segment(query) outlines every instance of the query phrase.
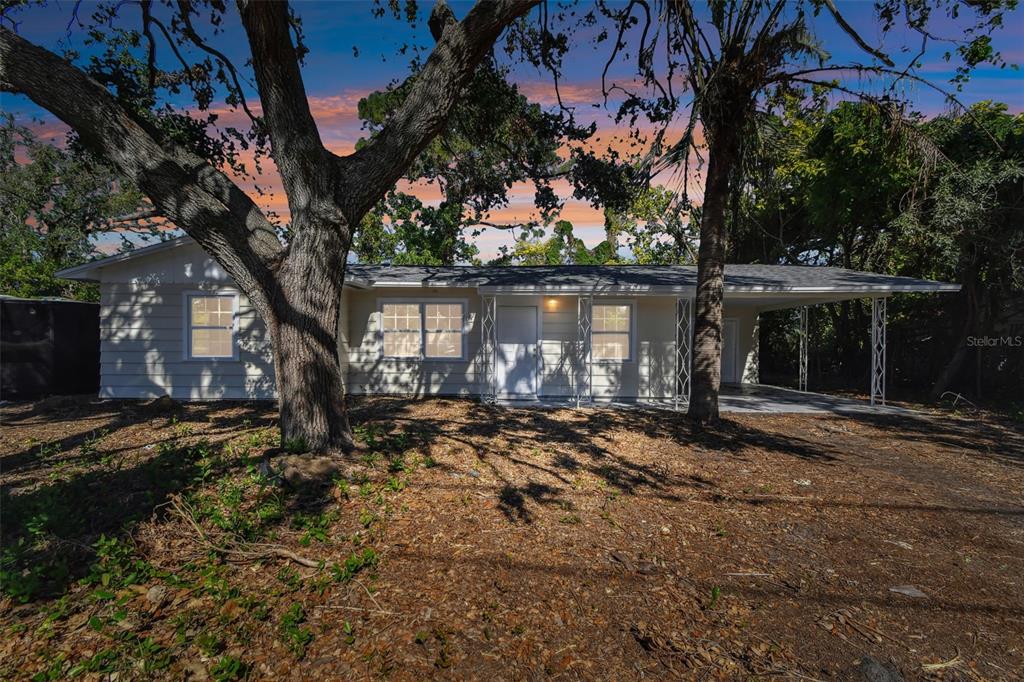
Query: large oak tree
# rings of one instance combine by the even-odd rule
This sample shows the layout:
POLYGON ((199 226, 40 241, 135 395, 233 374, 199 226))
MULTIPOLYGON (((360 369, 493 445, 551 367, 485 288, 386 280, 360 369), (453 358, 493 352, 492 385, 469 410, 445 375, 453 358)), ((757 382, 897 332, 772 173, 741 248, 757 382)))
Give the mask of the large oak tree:
MULTIPOLYGON (((115 73, 99 83, 81 66, 24 39, 8 26, 0 26, 0 88, 23 94, 70 126, 83 144, 106 158, 119 173, 132 180, 158 210, 197 241, 227 271, 266 322, 272 340, 283 442, 302 442, 313 451, 348 451, 353 444, 344 404, 337 331, 346 264, 354 230, 436 136, 480 64, 505 28, 528 12, 537 0, 480 0, 459 22, 443 0, 435 5, 428 21, 437 44, 408 85, 404 99, 373 137, 352 154, 340 156, 325 148, 311 112, 301 70, 302 49, 294 38, 296 23, 287 3, 239 0, 237 8, 247 40, 262 113, 253 119, 259 135, 266 136, 289 202, 290 227, 286 244, 274 223, 216 162, 159 125, 154 112, 123 96, 115 73)), ((201 4, 183 0, 171 4, 172 20, 160 21, 149 0, 114 5, 141 8, 143 45, 148 44, 148 92, 163 80, 192 82, 212 73, 229 86, 231 102, 251 115, 234 65, 210 42, 202 39, 193 21, 201 4), (153 63, 156 36, 163 36, 183 67, 174 77, 158 75, 153 63), (204 65, 185 64, 179 47, 190 42, 208 57, 204 65)), ((209 86, 196 88, 201 104, 209 105, 209 86)), ((178 117, 178 128, 189 123, 178 117)))

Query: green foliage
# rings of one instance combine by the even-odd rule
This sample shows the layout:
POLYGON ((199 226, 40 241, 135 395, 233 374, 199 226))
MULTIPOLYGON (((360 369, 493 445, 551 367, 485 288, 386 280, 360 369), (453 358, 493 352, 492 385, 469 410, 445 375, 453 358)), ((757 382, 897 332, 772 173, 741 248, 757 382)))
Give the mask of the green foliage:
POLYGON ((67 673, 67 677, 74 677, 86 673, 111 673, 115 671, 117 667, 117 652, 112 649, 104 649, 70 667, 67 673))
POLYGON ((32 676, 32 682, 45 682, 65 679, 65 668, 67 664, 66 655, 62 652, 56 655, 48 664, 46 668, 32 676))
MULTIPOLYGON (((91 499, 96 494, 85 477, 74 477, 57 485, 42 486, 35 494, 12 496, 5 490, 0 501, 4 511, 4 542, 0 552, 0 590, 19 601, 27 601, 51 591, 62 592, 72 575, 69 561, 75 557, 55 539, 81 536, 96 519, 81 514, 82 501, 91 499)), ((124 579, 141 579, 129 564, 132 550, 113 537, 103 536, 95 543, 97 561, 90 565, 90 572, 85 580, 106 592, 124 586, 124 579)), ((140 469, 142 477, 152 482, 151 494, 180 484, 169 478, 159 464, 150 463, 140 469)), ((147 576, 145 565, 134 567, 147 576)), ((123 523, 130 524, 133 520, 129 513, 123 523)))
POLYGON ((344 584, 349 582, 359 573, 364 570, 376 567, 379 561, 379 557, 374 549, 367 547, 361 552, 354 553, 348 557, 342 565, 333 564, 330 570, 335 581, 344 584))
POLYGON ((502 246, 501 254, 494 264, 543 265, 598 265, 618 263, 622 261, 617 252, 617 239, 614 233, 609 234, 607 239, 591 249, 586 246, 582 239, 575 236, 572 222, 561 220, 554 223, 551 236, 542 239, 528 236, 516 240, 511 249, 502 246))
POLYGON ((280 623, 280 631, 282 640, 292 653, 299 659, 303 658, 307 648, 314 638, 311 630, 302 626, 307 617, 305 610, 301 603, 295 602, 282 617, 280 623))
POLYGON ((718 586, 713 586, 711 590, 709 603, 708 604, 708 609, 714 609, 717 605, 721 596, 721 588, 718 586))
POLYGON ((223 649, 225 644, 222 638, 216 634, 211 632, 204 632, 196 637, 195 642, 196 646, 204 656, 212 657, 220 653, 223 649))
POLYGON ((284 439, 283 448, 288 454, 303 454, 309 451, 308 441, 302 436, 296 436, 285 440, 284 439))
POLYGON ((361 262, 369 263, 444 265, 460 262, 475 262, 479 251, 464 235, 469 225, 463 207, 457 203, 445 202, 436 207, 426 206, 415 196, 396 191, 390 193, 376 208, 364 217, 353 248, 361 262))
MULTIPOLYGON (((1024 233, 1018 228, 1024 221, 1024 117, 1007 113, 1006 106, 983 101, 968 112, 900 122, 889 110, 872 104, 841 103, 833 108, 820 96, 810 106, 792 94, 777 100, 780 113, 770 127, 772 135, 762 149, 759 174, 745 192, 734 220, 728 260, 821 264, 962 283, 960 296, 901 296, 889 302, 890 333, 907 341, 890 349, 901 374, 893 379, 928 390, 969 334, 998 334, 1000 312, 1016 309, 1024 283, 1024 233), (930 340, 926 348, 913 345, 916 339, 930 340)), ((857 378, 869 360, 865 334, 869 313, 860 301, 834 305, 811 317, 811 334, 819 350, 818 369, 827 376, 857 378)), ((773 371, 777 358, 795 358, 797 341, 791 313, 767 314, 762 323, 762 370, 773 371)), ((1024 362, 1009 352, 987 352, 980 367, 989 391, 1012 390, 1012 376, 1024 369, 1024 362)), ((795 368, 777 364, 786 376, 795 376, 795 368)))
POLYGON ((354 628, 350 622, 346 620, 343 624, 342 629, 345 636, 344 639, 345 643, 350 646, 355 643, 356 640, 354 632, 354 628))
POLYGON ((366 508, 360 510, 359 515, 359 521, 364 528, 369 528, 378 518, 376 514, 366 508))
POLYGON ((26 297, 55 296, 98 301, 98 288, 94 285, 59 280, 54 276, 58 270, 80 264, 95 255, 95 246, 89 236, 106 231, 108 219, 136 210, 142 196, 129 185, 117 179, 109 167, 76 147, 62 148, 41 141, 29 128, 16 125, 12 117, 4 116, 0 121, 0 294, 26 297))
POLYGON ((300 542, 303 546, 308 546, 314 542, 326 542, 328 539, 328 533, 330 526, 338 520, 339 514, 337 510, 332 510, 327 512, 314 515, 297 514, 293 522, 294 526, 303 530, 300 542))
POLYGON ((102 600, 112 599, 116 591, 130 585, 142 584, 150 580, 154 574, 154 569, 150 564, 137 556, 133 547, 118 539, 101 536, 95 544, 96 559, 82 583, 97 588, 93 593, 96 598, 102 600))
POLYGON ((232 656, 222 656, 210 670, 210 674, 215 682, 227 682, 244 679, 248 670, 248 666, 241 660, 232 656))
MULTIPOLYGON (((410 194, 393 191, 362 221, 353 248, 362 263, 449 265, 458 262, 476 262, 479 251, 471 241, 486 229, 520 229, 525 238, 537 238, 556 216, 563 202, 552 189, 552 181, 565 178, 572 184, 576 198, 603 205, 626 206, 638 183, 630 166, 610 154, 599 157, 587 145, 597 128, 577 125, 571 115, 549 111, 530 101, 507 78, 508 70, 485 57, 448 119, 445 128, 416 159, 405 178, 421 185, 437 185, 444 197, 437 206, 427 206, 410 194), (516 182, 532 184, 537 219, 514 225, 488 225, 488 214, 507 205, 509 191, 516 182)), ((365 97, 359 103, 359 115, 375 135, 393 111, 404 102, 413 79, 365 97)))

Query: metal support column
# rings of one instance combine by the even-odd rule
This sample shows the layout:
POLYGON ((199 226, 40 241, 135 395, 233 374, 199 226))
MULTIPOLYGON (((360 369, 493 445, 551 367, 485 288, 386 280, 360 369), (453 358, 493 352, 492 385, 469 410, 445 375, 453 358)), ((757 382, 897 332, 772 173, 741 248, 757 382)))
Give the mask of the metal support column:
POLYGON ((497 354, 496 331, 496 296, 483 296, 482 300, 481 321, 480 382, 480 392, 481 400, 488 403, 494 403, 496 399, 496 360, 497 354))
POLYGON ((693 303, 691 298, 677 298, 676 303, 676 329, 675 342, 674 407, 677 411, 682 407, 688 407, 690 395, 692 352, 692 328, 693 303))
POLYGON ((799 310, 799 390, 805 392, 808 390, 808 314, 809 311, 807 306, 802 306, 799 310))
POLYGON ((579 363, 577 370, 576 397, 577 408, 583 402, 592 402, 593 398, 592 387, 593 374, 592 369, 592 311, 593 301, 592 296, 582 296, 578 297, 578 339, 577 356, 579 363))
POLYGON ((871 352, 872 365, 871 370, 870 404, 874 405, 878 403, 885 406, 886 373, 886 297, 873 297, 872 302, 871 352))

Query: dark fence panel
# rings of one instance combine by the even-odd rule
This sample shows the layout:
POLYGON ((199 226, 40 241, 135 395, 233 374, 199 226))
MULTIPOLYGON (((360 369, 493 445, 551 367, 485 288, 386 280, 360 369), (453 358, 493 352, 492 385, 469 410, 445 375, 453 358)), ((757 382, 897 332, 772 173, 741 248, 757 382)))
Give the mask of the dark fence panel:
POLYGON ((0 298, 0 397, 7 400, 36 398, 45 395, 94 394, 98 392, 100 351, 99 342, 99 304, 60 300, 35 300, 0 298))

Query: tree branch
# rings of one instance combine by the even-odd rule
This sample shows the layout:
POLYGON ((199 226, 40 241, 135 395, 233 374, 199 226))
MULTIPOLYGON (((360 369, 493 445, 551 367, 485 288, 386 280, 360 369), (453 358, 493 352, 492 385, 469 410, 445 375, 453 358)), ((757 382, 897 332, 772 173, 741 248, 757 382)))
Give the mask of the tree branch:
POLYGON ((54 54, 27 41, 8 29, 0 26, 0 89, 22 93, 74 129, 84 144, 109 160, 119 173, 131 179, 149 198, 159 212, 183 228, 219 262, 259 307, 268 300, 266 271, 274 267, 283 250, 274 227, 246 194, 218 170, 189 150, 167 141, 159 142, 127 113, 107 90, 70 63, 54 54))
POLYGON ((270 137, 273 158, 281 174, 293 216, 300 218, 312 198, 320 193, 309 185, 330 168, 330 155, 324 147, 310 110, 297 55, 291 36, 288 4, 281 2, 263 2, 255 0, 239 0, 238 5, 251 50, 253 66, 262 105, 264 121, 270 137))
POLYGON ((362 148, 337 162, 341 170, 335 194, 346 215, 351 218, 360 217, 376 203, 397 181, 416 157, 442 129, 453 107, 481 61, 505 27, 528 12, 539 0, 480 0, 461 22, 444 26, 442 35, 421 71, 415 75, 408 96, 383 129, 362 148))
POLYGON ((895 63, 886 54, 879 50, 870 46, 845 19, 836 6, 834 0, 824 0, 825 5, 841 29, 863 50, 881 61, 888 67, 894 67, 895 63))
MULTIPOLYGON (((178 5, 184 34, 195 46, 217 59, 228 72, 231 77, 240 106, 255 126, 260 126, 261 120, 252 112, 248 106, 246 95, 241 85, 237 71, 233 63, 220 51, 208 45, 199 35, 191 22, 191 0, 179 0, 178 5)), ((166 30, 156 21, 167 34, 166 30)), ((168 35, 168 41, 173 43, 168 35)))

